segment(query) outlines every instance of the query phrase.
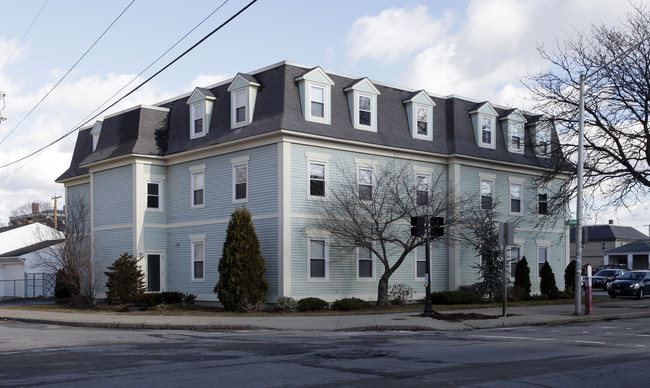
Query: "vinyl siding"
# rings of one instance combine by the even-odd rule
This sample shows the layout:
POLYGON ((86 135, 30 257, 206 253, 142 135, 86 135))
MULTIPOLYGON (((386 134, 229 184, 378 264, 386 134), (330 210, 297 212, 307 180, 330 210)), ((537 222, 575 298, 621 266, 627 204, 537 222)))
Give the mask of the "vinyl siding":
MULTIPOLYGON (((99 231, 94 232, 94 242, 95 262, 102 268, 109 266, 124 253, 136 254, 133 250, 133 234, 131 228, 116 229, 99 231)), ((106 281, 106 277, 102 269, 98 274, 101 279, 100 284, 104 285, 106 281)))
POLYGON ((133 187, 132 166, 130 165, 93 173, 94 219, 94 228, 109 226, 132 224, 133 220, 133 187))

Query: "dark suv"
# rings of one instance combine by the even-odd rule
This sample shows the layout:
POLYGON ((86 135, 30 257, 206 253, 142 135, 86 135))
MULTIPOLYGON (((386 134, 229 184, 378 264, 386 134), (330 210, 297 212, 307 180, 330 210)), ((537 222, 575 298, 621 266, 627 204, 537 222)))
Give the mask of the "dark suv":
POLYGON ((620 276, 627 274, 629 272, 625 269, 605 269, 596 273, 596 275, 592 276, 592 288, 602 288, 603 290, 607 290, 607 286, 613 281, 617 279, 620 276))

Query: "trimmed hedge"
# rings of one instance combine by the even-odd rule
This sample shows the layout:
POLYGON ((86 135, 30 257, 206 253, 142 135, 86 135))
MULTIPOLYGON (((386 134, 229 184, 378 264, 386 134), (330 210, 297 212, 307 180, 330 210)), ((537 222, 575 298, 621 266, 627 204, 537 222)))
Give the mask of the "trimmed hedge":
POLYGON ((349 298, 345 298, 340 300, 336 300, 332 305, 332 309, 348 311, 349 310, 356 310, 364 308, 368 305, 364 300, 357 298, 351 297, 349 298))
POLYGON ((297 306, 298 311, 316 311, 325 309, 328 305, 328 302, 318 298, 313 297, 304 298, 299 300, 297 306))

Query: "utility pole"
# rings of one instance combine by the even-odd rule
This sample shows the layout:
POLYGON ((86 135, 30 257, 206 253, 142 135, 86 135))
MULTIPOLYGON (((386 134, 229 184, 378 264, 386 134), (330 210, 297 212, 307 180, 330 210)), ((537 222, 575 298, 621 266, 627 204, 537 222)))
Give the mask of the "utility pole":
POLYGON ((60 198, 62 198, 62 196, 57 196, 55 193, 54 197, 50 198, 54 200, 54 228, 57 229, 57 216, 58 212, 57 207, 57 200, 60 198))

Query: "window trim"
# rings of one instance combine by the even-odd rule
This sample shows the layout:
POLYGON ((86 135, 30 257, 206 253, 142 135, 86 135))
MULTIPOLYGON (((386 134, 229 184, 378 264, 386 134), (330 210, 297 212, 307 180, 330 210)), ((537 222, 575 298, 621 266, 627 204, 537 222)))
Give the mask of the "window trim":
POLYGON ((480 128, 479 139, 480 143, 479 146, 484 147, 490 148, 494 148, 495 144, 496 131, 495 128, 496 117, 491 115, 485 114, 479 114, 479 124, 480 128), (485 119, 488 119, 490 123, 490 127, 488 132, 490 136, 490 141, 485 143, 483 136, 484 132, 486 132, 483 127, 483 123, 485 119))
POLYGON ((535 136, 536 141, 535 154, 539 157, 550 158, 552 149, 551 138, 552 135, 550 126, 546 123, 536 125, 535 136), (540 152, 543 148, 546 152, 540 152), (541 135, 544 134, 544 136, 541 135))
POLYGON ((350 111, 350 118, 354 129, 377 132, 378 124, 378 101, 377 97, 381 94, 377 88, 372 83, 369 79, 365 78, 344 89, 344 92, 347 93, 348 99, 348 104, 350 111), (370 125, 360 124, 360 105, 359 103, 360 97, 366 97, 370 99, 370 125))
POLYGON ((204 283, 206 280, 206 249, 205 245, 206 235, 204 234, 199 234, 195 235, 189 235, 191 252, 190 269, 190 281, 194 283, 204 283), (196 251, 197 245, 202 245, 202 277, 196 277, 195 268, 196 256, 196 251))
MULTIPOLYGON (((357 176, 357 194, 360 201, 374 201, 375 174, 374 167, 368 166, 358 165, 356 170, 357 176), (361 173, 360 175, 360 170, 369 171, 370 173, 370 178, 371 182, 370 187, 370 199, 361 198, 361 184, 360 179, 361 173)), ((363 185, 364 187, 368 187, 368 185, 363 185)))
POLYGON ((429 203, 429 199, 431 198, 431 173, 415 172, 415 181, 416 207, 428 207, 429 203), (419 204, 419 198, 418 193, 423 192, 423 190, 418 190, 418 177, 423 177, 427 179, 426 188, 427 195, 426 198, 427 200, 425 204, 419 204))
POLYGON ((189 168, 190 174, 190 206, 192 209, 203 208, 206 206, 206 175, 205 173, 206 165, 199 165, 197 166, 193 166, 189 168), (196 190, 195 185, 195 176, 199 176, 197 175, 202 175, 203 179, 203 191, 202 200, 203 200, 201 204, 195 204, 195 197, 194 195, 196 190))
POLYGON ((328 115, 329 103, 328 93, 329 85, 321 84, 316 82, 310 81, 306 87, 308 88, 307 95, 307 111, 308 121, 327 123, 326 119, 328 115), (323 116, 317 116, 313 114, 313 110, 312 108, 314 103, 322 104, 322 108, 323 116), (322 90, 322 102, 316 101, 313 97, 313 89, 318 89, 322 90))
POLYGON ((244 156, 242 157, 234 158, 230 160, 232 168, 232 203, 235 204, 246 203, 249 199, 249 186, 250 182, 249 177, 249 156, 244 156), (246 169, 245 184, 245 198, 236 198, 237 173, 237 169, 243 167, 246 169))
POLYGON ((307 240, 307 278, 308 282, 329 282, 329 237, 323 237, 309 236, 307 240), (324 258, 315 258, 312 260, 324 260, 324 277, 312 277, 311 272, 312 257, 311 250, 311 241, 322 241, 324 245, 324 258))
POLYGON ((414 270, 415 280, 418 281, 425 281, 426 279, 426 246, 422 245, 415 248, 415 266, 414 270), (424 273, 422 277, 418 277, 418 263, 420 262, 424 263, 424 273), (418 260, 418 252, 424 252, 424 254, 422 258, 422 260, 418 260))
POLYGON ((146 191, 146 211, 151 212, 163 212, 163 187, 162 182, 156 181, 148 181, 145 183, 146 191), (158 189, 158 195, 157 193, 158 203, 158 207, 149 207, 149 197, 152 196, 149 192, 149 185, 157 185, 158 189))
POLYGON ((310 200, 318 200, 323 201, 328 200, 328 162, 312 160, 308 160, 307 183, 307 198, 310 200), (323 166, 323 195, 313 195, 311 191, 312 182, 311 169, 312 164, 317 164, 323 166))
POLYGON ((356 278, 357 282, 371 282, 376 280, 376 256, 373 251, 365 247, 356 247, 356 278), (360 269, 359 267, 362 260, 371 262, 371 271, 372 277, 360 277, 360 269), (370 253, 370 259, 360 257, 360 249, 367 249, 370 253))
POLYGON ((513 177, 508 177, 509 184, 508 188, 509 210, 509 215, 515 215, 519 216, 523 215, 524 211, 524 184, 525 180, 523 178, 513 177), (512 188, 514 186, 519 186, 520 193, 519 204, 519 212, 513 211, 512 203, 513 205, 512 188))
POLYGON ((548 262, 549 261, 550 251, 550 244, 547 243, 549 242, 543 242, 545 243, 538 242, 537 247, 537 278, 540 279, 540 275, 541 269, 543 262, 540 263, 540 250, 544 249, 546 252, 546 260, 544 261, 548 262))
POLYGON ((480 177, 479 184, 479 206, 481 210, 492 210, 494 205, 495 195, 495 179, 490 179, 486 177, 480 177), (486 182, 490 184, 490 204, 489 208, 484 207, 483 202, 483 182, 486 182))
POLYGON ((508 123, 509 130, 508 147, 509 152, 523 154, 525 151, 525 122, 512 121, 508 123), (519 133, 519 147, 515 147, 513 144, 513 138, 515 135, 515 128, 519 128, 518 135, 519 133))
POLYGON ((205 100, 201 100, 193 103, 190 106, 190 139, 193 139, 203 137, 207 134, 206 129, 206 107, 205 100), (197 117, 196 111, 198 107, 201 112, 201 131, 196 133, 196 123, 197 117))
POLYGON ((231 91, 231 128, 236 128, 248 125, 249 123, 250 102, 249 99, 249 87, 243 87, 231 91), (242 121, 237 121, 237 108, 244 108, 244 117, 242 121), (239 106, 237 102, 239 95, 243 96, 243 105, 239 106))
POLYGON ((548 204, 549 202, 549 194, 548 190, 540 190, 538 191, 537 200, 537 215, 540 217, 548 216, 549 214, 548 204), (544 201, 546 208, 546 210, 543 214, 540 210, 541 206, 540 205, 542 202, 540 199, 540 195, 544 195, 546 196, 546 200, 544 201))

